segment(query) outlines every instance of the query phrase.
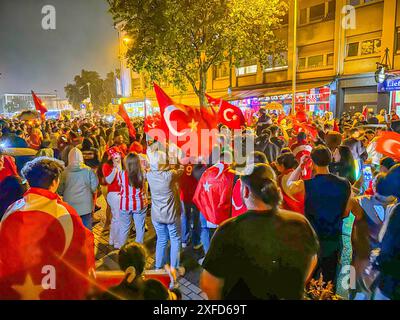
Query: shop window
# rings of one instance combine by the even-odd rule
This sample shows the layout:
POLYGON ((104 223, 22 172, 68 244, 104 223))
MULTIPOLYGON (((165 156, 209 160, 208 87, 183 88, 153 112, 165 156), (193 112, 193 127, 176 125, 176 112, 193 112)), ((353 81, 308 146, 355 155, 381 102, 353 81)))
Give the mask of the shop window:
POLYGON ((328 66, 332 66, 334 61, 334 55, 333 53, 329 53, 328 55, 327 53, 327 60, 326 65, 328 66))
POLYGON ((371 40, 361 41, 361 55, 366 55, 378 53, 381 51, 381 40, 379 39, 375 39, 371 40))
POLYGON ((315 68, 322 67, 323 65, 323 55, 318 55, 314 56, 308 57, 308 62, 307 67, 310 68, 315 68))
POLYGON ((323 3, 318 5, 310 7, 310 22, 318 21, 323 19, 325 16, 325 3, 323 3))
POLYGON ((349 43, 348 45, 347 52, 347 56, 350 57, 358 56, 358 52, 359 44, 358 42, 353 42, 355 43, 349 43))
POLYGON ((229 64, 227 63, 222 63, 218 65, 215 65, 214 68, 214 79, 223 78, 229 77, 229 64))

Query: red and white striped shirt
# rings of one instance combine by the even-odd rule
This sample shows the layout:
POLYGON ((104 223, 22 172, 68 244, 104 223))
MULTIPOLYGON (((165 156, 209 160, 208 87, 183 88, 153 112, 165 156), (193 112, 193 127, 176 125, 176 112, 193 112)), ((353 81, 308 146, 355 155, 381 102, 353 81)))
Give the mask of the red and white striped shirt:
POLYGON ((145 182, 142 188, 135 188, 129 184, 129 180, 127 171, 123 171, 119 173, 118 179, 120 186, 120 193, 121 197, 120 204, 120 210, 125 211, 139 211, 143 209, 148 206, 148 202, 147 183, 145 182))

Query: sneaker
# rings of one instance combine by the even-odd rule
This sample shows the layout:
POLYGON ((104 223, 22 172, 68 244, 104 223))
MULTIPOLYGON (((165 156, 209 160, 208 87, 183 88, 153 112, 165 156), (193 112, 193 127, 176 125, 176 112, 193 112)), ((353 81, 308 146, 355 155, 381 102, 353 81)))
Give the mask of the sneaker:
POLYGON ((193 248, 196 250, 199 250, 203 245, 201 243, 197 245, 196 244, 193 248))
POLYGON ((187 243, 182 243, 182 248, 187 248, 187 243))
POLYGON ((204 261, 205 257, 204 257, 200 259, 199 258, 198 262, 201 267, 204 261))

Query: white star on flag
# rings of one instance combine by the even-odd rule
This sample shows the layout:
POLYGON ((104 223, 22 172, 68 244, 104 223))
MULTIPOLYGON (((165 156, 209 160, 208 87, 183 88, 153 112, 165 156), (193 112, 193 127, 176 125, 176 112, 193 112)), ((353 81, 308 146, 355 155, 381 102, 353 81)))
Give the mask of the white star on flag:
POLYGON ((210 188, 212 185, 208 183, 208 181, 203 185, 206 192, 209 192, 210 190, 210 188))

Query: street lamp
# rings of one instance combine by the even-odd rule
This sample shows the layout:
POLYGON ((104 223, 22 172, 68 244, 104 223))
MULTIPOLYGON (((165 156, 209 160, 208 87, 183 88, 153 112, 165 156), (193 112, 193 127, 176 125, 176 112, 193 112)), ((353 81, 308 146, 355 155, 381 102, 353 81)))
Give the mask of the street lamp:
POLYGON ((381 84, 385 81, 387 77, 386 70, 387 70, 391 69, 390 65, 389 56, 389 50, 387 47, 385 50, 385 53, 383 57, 381 62, 377 62, 377 69, 375 73, 375 81, 380 84, 381 84))
POLYGON ((294 8, 293 29, 293 48, 292 69, 292 108, 291 113, 295 115, 296 97, 296 88, 297 66, 297 22, 298 0, 294 0, 293 3, 294 8))

